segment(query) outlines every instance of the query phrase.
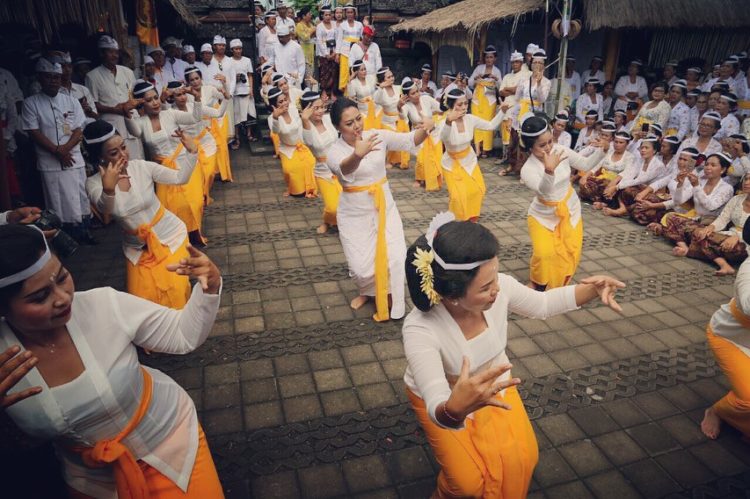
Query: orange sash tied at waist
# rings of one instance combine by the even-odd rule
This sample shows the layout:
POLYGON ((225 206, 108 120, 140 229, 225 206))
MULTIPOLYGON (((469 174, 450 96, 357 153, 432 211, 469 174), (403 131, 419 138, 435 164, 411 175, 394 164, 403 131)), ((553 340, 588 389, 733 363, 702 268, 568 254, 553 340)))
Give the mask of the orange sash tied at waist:
POLYGON ((167 258, 171 253, 169 247, 161 242, 153 229, 156 224, 162 219, 166 210, 161 204, 151 222, 142 224, 134 230, 126 232, 136 236, 145 243, 145 248, 139 260, 138 264, 150 268, 159 264, 167 258))
POLYGON ((538 198, 541 203, 546 206, 555 208, 555 215, 560 219, 554 231, 554 238, 556 250, 559 255, 567 265, 575 265, 577 250, 573 243, 573 227, 571 223, 568 201, 575 191, 570 187, 562 200, 558 201, 548 201, 541 198, 538 198))
POLYGON ((368 192, 373 198, 376 210, 378 211, 378 228, 376 244, 375 261, 375 283, 376 293, 375 298, 376 308, 376 312, 373 317, 376 322, 390 320, 388 301, 389 281, 389 272, 387 248, 386 233, 386 204, 383 186, 387 181, 387 177, 383 177, 382 179, 372 184, 361 186, 344 186, 342 191, 351 193, 364 192, 368 192))
POLYGON ((151 375, 141 366, 143 378, 143 391, 139 405, 126 427, 114 438, 101 440, 92 447, 75 446, 70 448, 73 452, 79 453, 85 465, 90 468, 101 468, 111 464, 113 469, 117 491, 118 499, 148 499, 150 496, 147 483, 142 470, 132 452, 120 442, 131 433, 139 424, 147 412, 153 394, 153 381, 151 375))

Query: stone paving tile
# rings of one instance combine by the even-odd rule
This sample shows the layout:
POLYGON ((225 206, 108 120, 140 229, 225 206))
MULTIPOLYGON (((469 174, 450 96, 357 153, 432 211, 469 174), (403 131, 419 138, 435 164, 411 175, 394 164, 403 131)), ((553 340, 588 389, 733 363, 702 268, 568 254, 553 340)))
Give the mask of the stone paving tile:
MULTIPOLYGON (((225 286, 219 318, 206 345, 184 357, 153 355, 143 360, 164 370, 188 390, 195 400, 229 498, 324 497, 428 497, 434 489, 437 465, 409 407, 402 379, 405 366, 399 322, 373 326, 371 304, 354 313, 347 305, 355 293, 336 234, 320 237, 313 232, 320 219, 320 201, 282 198, 281 179, 276 159, 238 156, 236 183, 216 185, 215 202, 207 211, 205 225, 212 243, 207 251, 225 270, 225 286)), ((670 494, 688 497, 750 488, 750 451, 730 429, 716 442, 707 442, 697 428, 704 407, 725 394, 727 386, 705 345, 705 323, 712 312, 732 294, 731 278, 715 279, 712 268, 698 261, 671 257, 666 244, 627 220, 605 219, 584 204, 584 251, 577 279, 600 271, 606 260, 606 272, 629 281, 621 295, 622 315, 595 304, 547 321, 510 317, 508 350, 516 374, 525 381, 520 390, 542 451, 529 497, 618 497, 657 497, 670 494)), ((500 238, 502 269, 525 282, 530 248, 524 214, 531 196, 518 182, 486 174, 488 193, 482 222, 500 238)), ((94 251, 84 247, 79 251, 86 264, 70 264, 80 289, 100 285, 125 286, 118 230, 111 226, 102 232, 102 244, 94 251)), ((420 235, 434 213, 446 207, 446 193, 422 193, 411 188, 413 171, 388 173, 409 242, 420 235)))

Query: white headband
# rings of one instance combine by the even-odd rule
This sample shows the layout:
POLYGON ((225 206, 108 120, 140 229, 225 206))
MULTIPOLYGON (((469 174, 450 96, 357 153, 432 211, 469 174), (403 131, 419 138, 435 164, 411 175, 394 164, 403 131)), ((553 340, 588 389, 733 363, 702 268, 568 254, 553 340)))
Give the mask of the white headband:
POLYGON ((100 137, 93 138, 91 139, 86 139, 84 136, 84 142, 87 144, 96 144, 101 143, 106 141, 115 135, 116 131, 117 130, 113 127, 109 132, 100 137))
POLYGON ((4 288, 11 285, 21 282, 32 276, 41 270, 51 258, 51 253, 46 238, 43 233, 37 226, 30 225, 41 234, 45 244, 45 252, 35 263, 25 269, 6 277, 0 279, 0 288, 4 288))
POLYGON ((147 92, 151 90, 156 90, 153 84, 149 84, 149 85, 142 88, 138 90, 134 90, 133 93, 134 96, 139 95, 145 94, 147 92))
POLYGON ((434 238, 440 228, 444 225, 455 220, 455 215, 451 212, 440 212, 432 220, 428 228, 426 235, 427 242, 432 251, 434 259, 444 270, 471 270, 480 266, 483 264, 492 260, 490 259, 475 262, 459 264, 451 263, 446 263, 438 254, 434 248, 433 244, 434 238))

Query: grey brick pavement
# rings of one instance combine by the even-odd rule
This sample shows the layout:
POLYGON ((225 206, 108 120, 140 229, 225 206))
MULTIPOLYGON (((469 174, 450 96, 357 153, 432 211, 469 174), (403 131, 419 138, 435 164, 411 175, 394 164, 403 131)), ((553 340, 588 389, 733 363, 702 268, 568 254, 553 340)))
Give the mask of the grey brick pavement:
MULTIPOLYGON (((347 306, 356 291, 349 278, 337 235, 318 236, 314 231, 322 215, 319 200, 282 198, 283 184, 279 164, 270 157, 249 157, 241 152, 233 157, 237 183, 215 185, 214 203, 206 212, 205 227, 210 240, 209 253, 225 272, 224 294, 218 320, 207 343, 191 355, 176 357, 153 355, 143 360, 166 371, 185 387, 194 399, 229 498, 322 497, 429 497, 438 467, 406 400, 402 378, 405 361, 400 339, 400 322, 374 324, 370 305, 355 313, 347 306)), ((717 278, 704 263, 671 257, 668 246, 629 221, 606 218, 584 206, 585 247, 578 278, 604 271, 628 282, 622 315, 597 305, 545 321, 512 317, 508 348, 515 374, 523 379, 521 393, 538 437, 541 455, 532 486, 533 498, 744 497, 750 487, 750 447, 728 428, 716 442, 707 441, 697 428, 703 409, 726 391, 726 382, 705 345, 704 326, 713 311, 732 296, 732 278, 717 278)), ((482 220, 500 239, 503 270, 525 281, 530 248, 524 214, 531 196, 515 179, 497 177, 495 166, 485 165, 488 190, 482 220)), ((82 249, 71 264, 79 289, 106 284, 122 288, 124 275, 116 228, 101 231, 102 246, 82 249)), ((447 193, 424 193, 411 188, 413 170, 388 172, 410 242, 422 232, 435 212, 447 209, 447 193)))

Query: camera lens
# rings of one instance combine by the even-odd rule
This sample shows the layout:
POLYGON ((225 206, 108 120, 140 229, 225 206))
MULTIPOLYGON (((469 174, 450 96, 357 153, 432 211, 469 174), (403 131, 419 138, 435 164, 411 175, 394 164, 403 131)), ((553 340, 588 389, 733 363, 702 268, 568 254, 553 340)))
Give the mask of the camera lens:
POLYGON ((54 237, 50 241, 50 246, 57 255, 62 258, 66 258, 72 255, 78 249, 78 243, 70 236, 62 230, 58 230, 54 237))

